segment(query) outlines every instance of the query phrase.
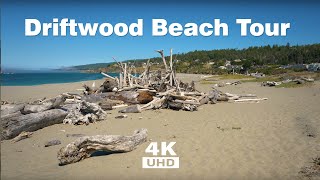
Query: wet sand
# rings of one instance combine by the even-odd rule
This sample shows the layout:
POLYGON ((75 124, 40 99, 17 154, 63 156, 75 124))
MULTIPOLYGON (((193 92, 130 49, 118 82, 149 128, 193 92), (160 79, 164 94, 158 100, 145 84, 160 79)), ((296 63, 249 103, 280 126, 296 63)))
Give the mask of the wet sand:
MULTIPOLYGON (((299 172, 303 166, 309 165, 313 158, 320 154, 320 82, 315 82, 314 86, 295 88, 283 88, 261 87, 259 83, 245 83, 235 86, 229 86, 217 88, 222 91, 237 94, 255 94, 259 97, 267 97, 268 100, 257 103, 220 103, 213 105, 203 105, 196 112, 176 111, 163 109, 146 111, 138 114, 128 114, 128 118, 122 119, 114 119, 118 114, 117 110, 109 111, 107 120, 85 126, 76 126, 59 124, 44 128, 35 132, 32 137, 16 143, 6 140, 1 143, 1 179, 175 179, 179 178, 188 179, 300 179, 299 172), (147 128, 149 141, 141 145, 134 151, 127 153, 91 157, 80 162, 64 166, 58 166, 57 151, 62 147, 76 139, 72 137, 66 137, 66 134, 78 133, 87 135, 110 134, 131 135, 135 129, 147 128), (180 158, 180 169, 142 169, 142 157, 151 155, 145 153, 145 148, 152 142, 175 141, 174 150, 180 158), (52 139, 60 139, 63 144, 45 148, 43 143, 52 139)), ((15 102, 54 96, 63 92, 71 92, 81 88, 81 83, 70 83, 66 84, 45 85, 28 87, 1 87, 1 99, 15 102)), ((196 89, 207 93, 213 85, 196 83, 196 89)), ((200 75, 181 75, 184 81, 199 79, 200 75)))

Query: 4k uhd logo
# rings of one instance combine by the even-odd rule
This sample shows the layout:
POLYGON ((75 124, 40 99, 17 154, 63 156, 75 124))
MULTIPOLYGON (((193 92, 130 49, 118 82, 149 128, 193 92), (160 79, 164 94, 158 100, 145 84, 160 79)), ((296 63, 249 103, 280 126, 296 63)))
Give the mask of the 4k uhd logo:
POLYGON ((156 142, 151 142, 144 152, 148 153, 152 153, 153 157, 143 157, 142 160, 142 168, 179 168, 179 157, 175 157, 178 155, 174 152, 173 147, 176 142, 170 142, 168 145, 167 142, 161 142, 160 146, 160 150, 158 147, 158 143, 156 142))

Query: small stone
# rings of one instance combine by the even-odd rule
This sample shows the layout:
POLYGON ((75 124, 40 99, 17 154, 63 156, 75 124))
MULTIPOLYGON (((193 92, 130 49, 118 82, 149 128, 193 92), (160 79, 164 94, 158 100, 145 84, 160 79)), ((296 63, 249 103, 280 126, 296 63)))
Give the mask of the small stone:
POLYGON ((82 137, 87 135, 81 134, 66 134, 66 137, 82 137))
POLYGON ((45 143, 45 147, 53 146, 61 144, 61 141, 59 140, 53 140, 49 141, 45 143))
POLYGON ((125 114, 117 116, 114 118, 118 119, 127 118, 129 116, 125 114))

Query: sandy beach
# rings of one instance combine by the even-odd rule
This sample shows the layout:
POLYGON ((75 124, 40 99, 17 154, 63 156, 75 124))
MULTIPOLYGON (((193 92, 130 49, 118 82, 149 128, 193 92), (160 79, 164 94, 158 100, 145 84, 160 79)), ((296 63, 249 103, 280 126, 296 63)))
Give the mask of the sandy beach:
MULTIPOLYGON (((320 84, 317 80, 312 86, 293 88, 260 87, 260 83, 252 82, 243 83, 236 86, 228 86, 217 88, 222 91, 237 94, 255 94, 269 99, 258 103, 223 103, 203 105, 196 112, 176 111, 163 109, 146 111, 134 114, 128 114, 128 118, 120 119, 115 119, 120 109, 109 111, 107 120, 98 122, 94 124, 77 126, 62 124, 55 125, 38 130, 30 138, 14 143, 9 140, 1 141, 1 179, 178 179, 275 179, 301 179, 299 172, 302 167, 310 165, 312 158, 320 155, 320 84), (135 129, 147 128, 149 141, 139 146, 133 152, 91 157, 80 162, 64 166, 58 166, 57 152, 60 148, 75 140, 75 137, 66 137, 66 134, 78 133, 87 135, 108 134, 131 135, 135 129), (142 157, 149 155, 144 152, 150 142, 176 142, 174 149, 180 159, 180 169, 142 169, 142 157), (50 147, 44 147, 45 142, 53 139, 59 139, 63 144, 50 147)), ((93 81, 85 82, 31 86, 1 87, 1 99, 12 102, 21 102, 34 100, 45 97, 52 97, 64 92, 82 92, 75 89, 81 89, 83 83, 92 85, 93 81)), ((213 84, 202 84, 196 81, 196 89, 207 93, 211 88, 213 84)), ((179 76, 184 81, 199 80, 201 75, 184 75, 179 76)), ((99 85, 103 80, 97 80, 95 85, 99 85)))

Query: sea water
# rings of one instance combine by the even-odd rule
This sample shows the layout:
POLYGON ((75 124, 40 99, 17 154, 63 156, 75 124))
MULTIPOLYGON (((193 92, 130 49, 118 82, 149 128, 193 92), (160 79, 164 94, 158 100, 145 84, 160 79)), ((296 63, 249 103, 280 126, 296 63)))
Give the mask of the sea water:
MULTIPOLYGON (((35 85, 48 84, 63 83, 67 83, 83 81, 102 79, 104 76, 99 73, 93 73, 71 72, 30 72, 28 73, 13 73, 1 74, 1 86, 28 86, 35 85)), ((107 73, 110 75, 114 77, 118 75, 117 73, 107 73)))

